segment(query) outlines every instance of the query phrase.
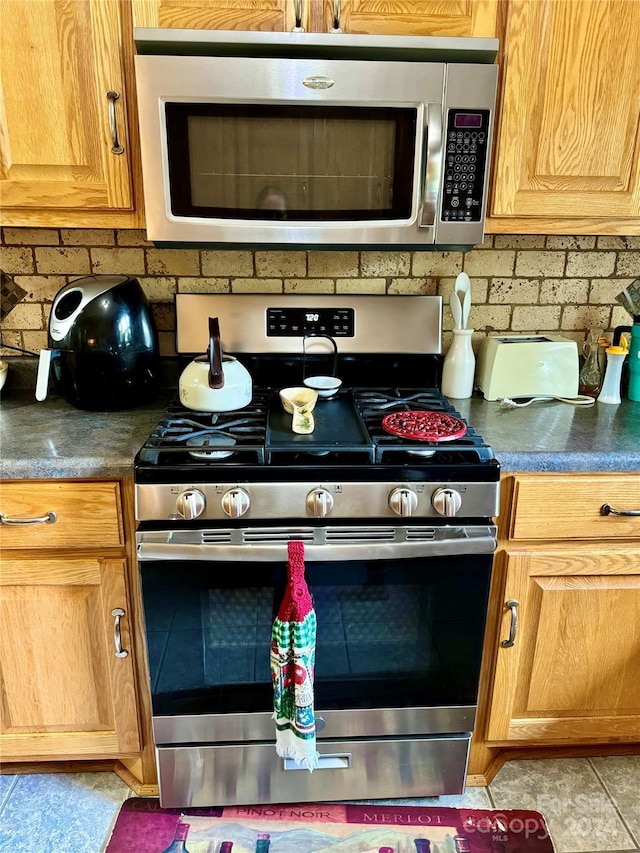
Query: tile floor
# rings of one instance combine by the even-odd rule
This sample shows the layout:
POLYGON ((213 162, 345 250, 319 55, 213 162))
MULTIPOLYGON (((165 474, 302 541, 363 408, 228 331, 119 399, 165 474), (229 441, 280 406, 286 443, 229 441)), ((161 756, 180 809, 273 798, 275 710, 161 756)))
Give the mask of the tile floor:
MULTIPOLYGON (((557 853, 640 853, 640 760, 639 756, 507 762, 488 788, 470 788, 463 796, 406 801, 415 805, 440 805, 504 809, 521 808, 538 810, 545 815, 557 853)), ((120 805, 132 793, 119 778, 109 773, 70 773, 16 776, 0 776, 0 853, 100 853, 104 850, 120 805)))

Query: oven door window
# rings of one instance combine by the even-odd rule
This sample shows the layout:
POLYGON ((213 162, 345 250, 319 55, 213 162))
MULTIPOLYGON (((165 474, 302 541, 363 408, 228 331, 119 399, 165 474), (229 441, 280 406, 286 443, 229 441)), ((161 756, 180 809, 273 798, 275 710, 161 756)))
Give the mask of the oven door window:
MULTIPOLYGON (((473 705, 476 701, 492 557, 488 555, 468 557, 307 563, 307 576, 318 620, 315 679, 315 705, 320 710, 355 708, 473 705)), ((154 715, 272 711, 272 694, 269 661, 271 627, 284 591, 286 564, 148 562, 141 564, 145 615, 154 715)))
POLYGON ((191 104, 167 102, 165 108, 167 132, 171 210, 175 216, 253 220, 336 221, 408 219, 411 213, 417 110, 413 108, 368 108, 337 106, 290 106, 191 104))

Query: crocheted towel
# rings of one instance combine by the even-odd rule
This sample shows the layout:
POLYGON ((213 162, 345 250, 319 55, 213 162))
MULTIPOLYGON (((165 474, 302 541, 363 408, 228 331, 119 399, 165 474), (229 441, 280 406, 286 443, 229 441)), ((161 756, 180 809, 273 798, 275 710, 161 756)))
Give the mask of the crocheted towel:
POLYGON ((274 718, 276 725, 276 751, 279 756, 292 758, 300 765, 313 771, 318 763, 314 709, 313 679, 314 675, 316 632, 316 615, 305 578, 304 555, 304 544, 298 541, 288 542, 288 575, 285 593, 272 629, 270 662, 274 697, 274 718))

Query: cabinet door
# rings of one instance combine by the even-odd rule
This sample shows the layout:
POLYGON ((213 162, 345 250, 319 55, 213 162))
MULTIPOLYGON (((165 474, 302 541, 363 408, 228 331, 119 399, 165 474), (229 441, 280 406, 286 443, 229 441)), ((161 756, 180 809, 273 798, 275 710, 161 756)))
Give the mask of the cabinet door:
POLYGON ((82 2, 53 2, 49 0, 0 0, 0 191, 5 223, 26 224, 13 217, 12 210, 31 209, 58 211, 56 225, 65 224, 65 210, 99 211, 127 210, 132 208, 132 190, 123 70, 120 9, 117 0, 86 0, 82 2), (114 123, 122 153, 115 153, 109 110, 115 111, 114 123), (107 92, 118 93, 118 100, 109 100, 107 92))
POLYGON ((140 743, 124 575, 125 561, 117 559, 74 558, 32 560, 4 557, 0 574, 0 635, 0 748, 4 760, 112 756, 139 751, 140 743), (126 612, 121 621, 121 645, 128 653, 126 657, 116 657, 115 618, 111 611, 120 608, 126 612))
MULTIPOLYGON (((640 548, 586 546, 545 548, 535 552, 509 552, 505 601, 517 600, 518 626, 513 647, 499 646, 487 739, 496 742, 532 741, 609 742, 640 738, 640 629, 637 622, 640 611, 640 548)), ((511 613, 506 605, 501 625, 501 642, 509 636, 511 613)))
POLYGON ((132 0, 134 26, 139 27, 184 28, 234 30, 290 31, 295 26, 295 9, 298 4, 302 14, 302 23, 307 29, 308 7, 308 0, 300 0, 299 4, 292 0, 219 0, 132 0))
MULTIPOLYGON (((495 37, 496 33, 496 19, 499 0, 448 0, 444 3, 440 0, 388 0, 384 3, 374 0, 339 0, 340 24, 344 32, 350 33, 410 35, 459 36, 495 37)), ((328 31, 333 24, 334 0, 319 0, 322 4, 323 23, 319 26, 315 24, 313 28, 328 31)))
POLYGON ((527 233, 640 233, 640 222, 624 224, 624 220, 640 216, 640 122, 640 52, 637 47, 640 30, 640 1, 630 0, 509 0, 502 49, 503 79, 488 230, 527 233), (528 218, 501 222, 497 217, 528 218))

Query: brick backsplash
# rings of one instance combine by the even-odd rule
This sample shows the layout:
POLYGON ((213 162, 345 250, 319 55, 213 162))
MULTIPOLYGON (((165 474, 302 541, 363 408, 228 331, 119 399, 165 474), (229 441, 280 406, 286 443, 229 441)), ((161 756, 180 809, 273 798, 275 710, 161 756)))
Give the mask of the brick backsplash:
MULTIPOLYGON (((55 294, 65 282, 92 273, 121 273, 138 277, 153 307, 164 355, 174 355, 174 326, 173 295, 177 292, 416 294, 444 296, 445 349, 449 343, 452 321, 447 301, 457 274, 464 270, 471 277, 473 302, 470 317, 476 344, 487 333, 557 332, 581 342, 589 329, 596 327, 609 332, 617 325, 629 325, 630 317, 614 298, 624 286, 640 276, 640 237, 599 236, 492 235, 470 252, 382 251, 324 251, 156 249, 141 230, 22 228, 5 227, 0 245, 0 269, 27 293, 1 322, 2 343, 35 351, 46 345, 49 310, 55 294)), ((0 354, 15 355, 15 351, 2 346, 0 354)))

